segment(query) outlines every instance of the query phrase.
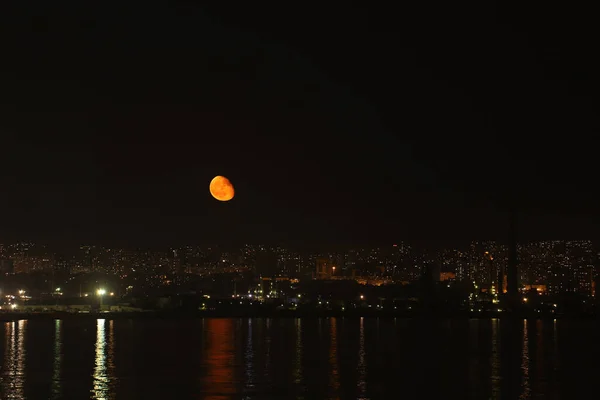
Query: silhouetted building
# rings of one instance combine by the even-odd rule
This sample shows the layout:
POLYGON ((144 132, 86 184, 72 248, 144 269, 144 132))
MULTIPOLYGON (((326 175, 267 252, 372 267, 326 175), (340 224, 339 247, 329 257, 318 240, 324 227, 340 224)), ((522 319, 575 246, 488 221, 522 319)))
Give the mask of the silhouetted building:
POLYGON ((346 267, 346 257, 344 253, 340 253, 336 255, 332 261, 336 267, 335 274, 336 275, 340 276, 345 275, 346 267))
POLYGON ((434 282, 440 282, 441 280, 441 264, 437 262, 436 262, 429 264, 429 272, 431 275, 431 280, 434 282))
POLYGON ((256 258, 256 272, 259 276, 264 277, 273 277, 277 275, 278 271, 278 259, 276 254, 271 251, 265 250, 257 253, 256 258))
POLYGON ((70 274, 71 272, 71 267, 70 263, 66 260, 62 259, 58 259, 55 264, 55 268, 56 272, 70 274))
POLYGON ((506 289, 509 296, 513 302, 518 300, 518 274, 517 267, 518 263, 517 244, 517 240, 516 213, 514 212, 510 215, 509 248, 507 271, 507 285, 506 289))
POLYGON ((81 270, 84 272, 96 272, 97 268, 97 261, 96 250, 95 246, 86 246, 80 246, 81 256, 81 270))
POLYGON ((299 275, 301 271, 299 258, 289 258, 284 261, 283 266, 283 273, 288 276, 295 276, 299 275))
POLYGON ((5 274, 13 274, 14 272, 14 264, 13 260, 7 259, 3 259, 1 260, 0 261, 0 273, 5 274))
POLYGON ((506 287, 506 276, 504 266, 501 264, 497 264, 495 270, 497 274, 496 279, 496 292, 500 294, 505 293, 506 287))

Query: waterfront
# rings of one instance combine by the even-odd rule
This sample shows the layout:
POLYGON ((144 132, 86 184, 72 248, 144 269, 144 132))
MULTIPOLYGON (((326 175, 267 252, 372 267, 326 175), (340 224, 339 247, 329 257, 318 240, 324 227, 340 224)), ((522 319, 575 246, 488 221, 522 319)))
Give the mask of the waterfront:
POLYGON ((276 319, 283 318, 287 319, 301 318, 305 319, 324 318, 358 318, 363 317, 367 318, 396 319, 401 318, 446 319, 450 318, 456 320, 473 318, 482 319, 508 318, 513 319, 540 319, 544 320, 565 319, 578 319, 599 320, 599 315, 590 313, 582 314, 555 314, 531 312, 507 312, 493 311, 471 312, 463 310, 435 313, 429 312, 407 311, 351 310, 347 311, 333 310, 280 310, 260 309, 258 307, 254 310, 234 310, 196 311, 157 311, 121 312, 38 312, 24 313, 20 312, 0 313, 0 322, 6 322, 24 320, 41 320, 52 321, 56 319, 67 320, 95 320, 99 318, 112 320, 167 319, 235 318, 267 318, 276 319))
POLYGON ((597 340, 600 324, 595 321, 561 320, 439 319, 349 318, 285 318, 123 319, 87 319, 23 320, 4 323, 0 330, 0 397, 16 399, 67 398, 125 399, 140 398, 270 399, 443 398, 484 399, 544 398, 557 399, 578 398, 595 391, 595 378, 600 371, 594 357, 600 350, 597 340))

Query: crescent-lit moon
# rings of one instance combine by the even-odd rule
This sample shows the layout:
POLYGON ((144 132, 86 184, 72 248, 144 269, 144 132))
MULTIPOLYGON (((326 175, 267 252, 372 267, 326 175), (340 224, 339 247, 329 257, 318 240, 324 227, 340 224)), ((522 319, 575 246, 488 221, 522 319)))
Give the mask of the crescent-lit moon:
POLYGON ((228 201, 233 198, 235 193, 234 188, 230 181, 226 177, 222 176, 215 176, 211 181, 209 187, 210 192, 212 196, 216 199, 220 201, 228 201))

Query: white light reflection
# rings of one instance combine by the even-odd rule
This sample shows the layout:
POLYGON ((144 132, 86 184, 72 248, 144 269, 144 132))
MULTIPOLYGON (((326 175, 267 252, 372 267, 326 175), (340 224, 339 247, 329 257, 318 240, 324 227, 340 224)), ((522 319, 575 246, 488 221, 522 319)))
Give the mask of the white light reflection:
POLYGON ((296 384, 301 384, 303 378, 302 369, 302 338, 301 336, 302 332, 302 328, 301 324, 302 322, 301 318, 296 318, 296 346, 295 361, 295 365, 294 376, 296 384))
POLYGON ((53 374, 52 380, 51 391, 52 399, 58 399, 62 398, 62 390, 60 376, 61 378, 62 351, 61 324, 61 320, 57 319, 55 321, 54 346, 54 351, 53 374))
POLYGON ((95 366, 93 376, 93 382, 92 399, 105 400, 110 398, 110 378, 109 367, 112 367, 112 351, 113 331, 112 320, 110 324, 109 343, 110 349, 107 349, 106 330, 105 319, 97 319, 97 336, 95 348, 95 366))
POLYGON ((358 376, 357 387, 359 391, 359 398, 363 398, 366 394, 366 371, 365 348, 365 338, 364 321, 364 317, 360 317, 360 329, 359 350, 358 357, 359 355, 358 366, 357 365, 358 376))
POLYGON ((271 321, 268 317, 266 320, 265 354, 265 378, 267 382, 271 383, 271 346, 272 342, 271 333, 271 321))
POLYGON ((491 381, 492 399, 500 399, 501 388, 500 355, 500 339, 498 334, 499 328, 499 320, 496 318, 492 318, 492 344, 491 367, 491 381))
POLYGON ((529 340, 528 335, 528 322, 525 318, 523 329, 523 344, 521 369, 522 373, 522 390, 521 394, 518 398, 523 400, 531 398, 531 392, 529 382, 529 348, 528 344, 529 340))
POLYGON ((559 355, 558 350, 559 352, 558 341, 557 320, 558 319, 554 319, 553 324, 553 356, 554 362, 553 364, 554 370, 558 371, 560 366, 559 359, 559 355))
POLYGON ((254 390, 254 356, 253 343, 252 336, 253 338, 252 327, 252 318, 248 318, 248 334, 246 346, 245 357, 246 383, 246 390, 250 391, 254 390))
POLYGON ((13 399, 18 400, 25 399, 24 391, 25 383, 25 362, 26 358, 25 345, 25 337, 27 322, 26 320, 19 320, 18 323, 12 322, 5 324, 7 341, 6 346, 7 349, 4 363, 7 368, 6 378, 2 383, 4 393, 8 399, 13 399))
POLYGON ((115 351, 114 325, 114 320, 109 321, 109 328, 108 351, 108 363, 107 374, 111 377, 110 379, 113 385, 115 380, 115 367, 114 363, 115 357, 114 353, 115 351))

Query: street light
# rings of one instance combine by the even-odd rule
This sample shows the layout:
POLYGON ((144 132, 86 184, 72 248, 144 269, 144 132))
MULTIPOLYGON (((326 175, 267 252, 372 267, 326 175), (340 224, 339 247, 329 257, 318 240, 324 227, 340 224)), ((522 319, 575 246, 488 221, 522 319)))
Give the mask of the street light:
POLYGON ((103 302, 103 295, 107 294, 105 289, 99 289, 98 288, 97 293, 100 299, 100 308, 102 308, 103 302))

